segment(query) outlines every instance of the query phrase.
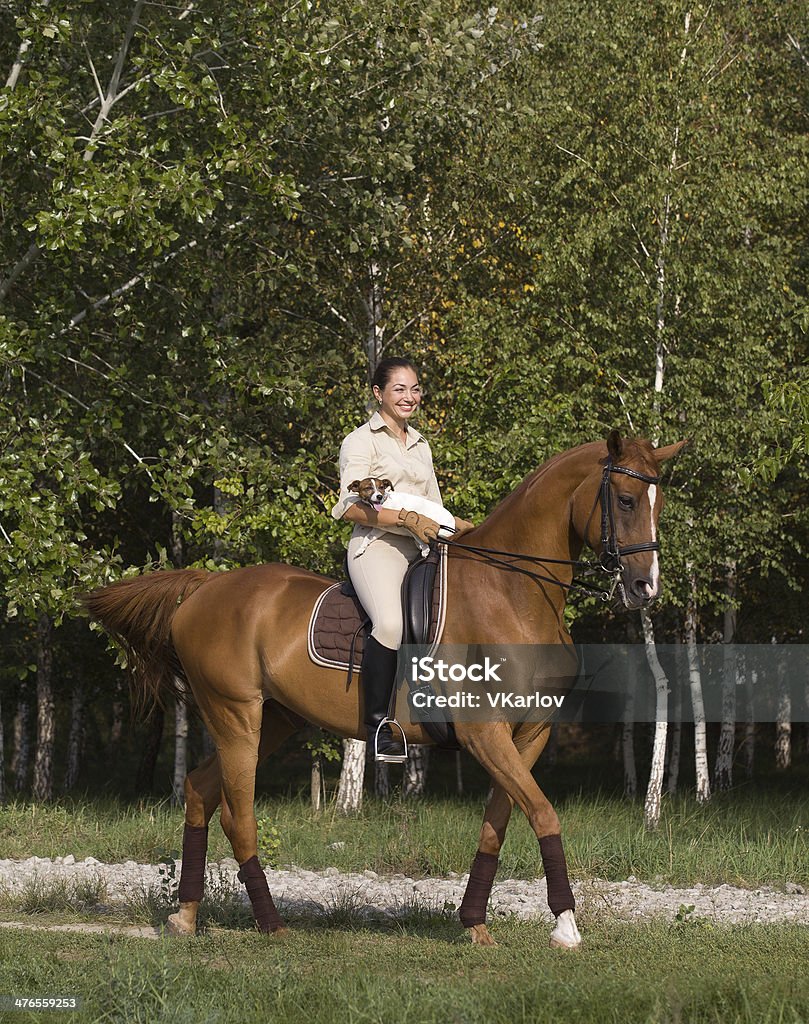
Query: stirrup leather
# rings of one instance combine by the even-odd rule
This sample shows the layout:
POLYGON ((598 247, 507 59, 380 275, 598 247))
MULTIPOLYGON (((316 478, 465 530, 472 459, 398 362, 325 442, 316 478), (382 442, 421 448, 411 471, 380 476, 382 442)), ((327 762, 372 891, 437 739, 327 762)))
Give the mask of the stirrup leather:
POLYGON ((396 719, 387 717, 382 719, 376 729, 374 737, 374 759, 376 762, 389 763, 405 763, 408 758, 408 750, 406 737, 403 729, 396 719), (403 755, 379 753, 378 748, 379 733, 381 728, 386 725, 393 725, 401 731, 404 750, 403 755))

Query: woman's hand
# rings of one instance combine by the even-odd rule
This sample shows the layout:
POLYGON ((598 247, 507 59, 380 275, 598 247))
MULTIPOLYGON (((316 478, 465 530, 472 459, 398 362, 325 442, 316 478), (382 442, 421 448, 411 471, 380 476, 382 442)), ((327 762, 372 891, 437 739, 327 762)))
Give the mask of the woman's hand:
POLYGON ((457 538, 475 528, 475 524, 471 522, 458 517, 454 517, 455 529, 454 539, 457 538))
POLYGON ((407 529, 419 540, 423 543, 428 543, 437 538, 440 527, 438 523, 429 517, 415 512, 402 509, 399 513, 397 521, 398 525, 407 529))

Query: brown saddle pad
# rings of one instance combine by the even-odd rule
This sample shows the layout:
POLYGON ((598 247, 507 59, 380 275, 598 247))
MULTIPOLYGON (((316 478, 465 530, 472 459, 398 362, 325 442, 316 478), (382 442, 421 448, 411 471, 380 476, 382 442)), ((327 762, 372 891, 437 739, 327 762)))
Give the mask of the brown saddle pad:
MULTIPOLYGON (((365 641, 366 625, 370 625, 369 619, 352 589, 343 583, 335 583, 324 591, 315 603, 308 628, 308 653, 313 662, 324 667, 348 671, 350 665, 356 668, 360 664, 365 641)), ((438 643, 443 629, 446 606, 446 548, 442 547, 432 591, 429 643, 438 643)))

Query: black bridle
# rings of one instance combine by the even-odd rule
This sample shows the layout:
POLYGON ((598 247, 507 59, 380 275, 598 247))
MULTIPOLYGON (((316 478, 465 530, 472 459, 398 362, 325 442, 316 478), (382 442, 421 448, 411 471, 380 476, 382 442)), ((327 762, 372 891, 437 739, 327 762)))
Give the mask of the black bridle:
POLYGON ((614 510, 610 485, 610 473, 620 473, 642 481, 650 485, 659 483, 659 476, 653 476, 619 465, 614 465, 610 456, 607 460, 602 476, 600 488, 593 509, 600 501, 601 507, 601 551, 599 562, 604 571, 611 573, 619 573, 623 571, 622 556, 645 551, 660 551, 660 545, 656 540, 623 547, 618 546, 615 530, 614 510))
POLYGON ((612 457, 608 456, 593 506, 584 531, 586 537, 596 507, 601 503, 601 551, 597 561, 548 558, 482 547, 456 541, 438 536, 437 542, 456 547, 460 551, 484 555, 486 561, 508 571, 518 572, 541 583, 549 583, 567 589, 575 588, 597 595, 604 601, 611 600, 620 581, 624 567, 620 557, 644 551, 660 551, 660 546, 657 540, 621 547, 617 543, 610 477, 612 473, 620 473, 640 480, 650 485, 659 483, 659 476, 652 476, 612 462, 612 457), (575 580, 566 583, 554 577, 542 574, 520 566, 515 562, 525 562, 543 565, 570 565, 588 575, 603 572, 613 576, 613 582, 608 590, 575 580))

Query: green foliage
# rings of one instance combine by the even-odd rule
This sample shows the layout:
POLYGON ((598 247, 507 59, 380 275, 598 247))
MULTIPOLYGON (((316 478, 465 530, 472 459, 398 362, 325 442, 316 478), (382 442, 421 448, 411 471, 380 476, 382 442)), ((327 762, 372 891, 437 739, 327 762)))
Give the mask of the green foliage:
MULTIPOLYGON (((369 365, 378 355, 405 352, 420 365, 427 393, 419 425, 431 442, 445 501, 458 514, 479 521, 522 477, 553 453, 620 428, 668 443, 688 435, 692 442, 667 475, 660 635, 676 636, 694 573, 707 637, 724 607, 727 567, 735 564, 745 640, 799 635, 795 596, 805 584, 807 510, 806 291, 806 68, 798 39, 803 10, 795 1, 683 9, 670 2, 595 7, 580 0, 484 10, 464 0, 307 4, 112 5, 103 0, 40 0, 0 10, 0 241, 0 566, 6 618, 0 633, 14 660, 0 671, 14 680, 36 662, 33 623, 41 613, 58 622, 72 610, 74 593, 143 567, 177 562, 217 569, 278 558, 328 574, 339 570, 347 529, 331 519, 339 441, 365 417, 369 365)), ((570 617, 589 618, 592 601, 575 601, 570 617)))
POLYGON ((267 868, 276 869, 280 867, 278 857, 281 844, 281 837, 277 827, 267 816, 260 816, 257 820, 258 854, 263 866, 267 868))

